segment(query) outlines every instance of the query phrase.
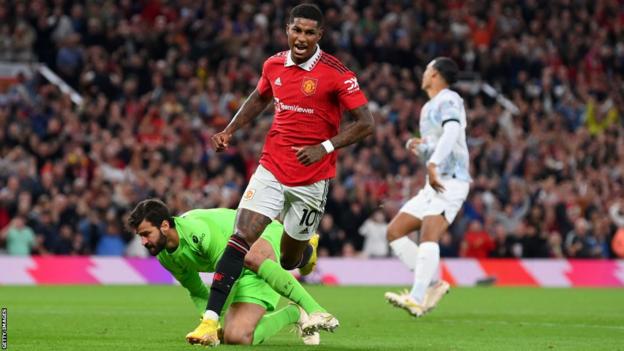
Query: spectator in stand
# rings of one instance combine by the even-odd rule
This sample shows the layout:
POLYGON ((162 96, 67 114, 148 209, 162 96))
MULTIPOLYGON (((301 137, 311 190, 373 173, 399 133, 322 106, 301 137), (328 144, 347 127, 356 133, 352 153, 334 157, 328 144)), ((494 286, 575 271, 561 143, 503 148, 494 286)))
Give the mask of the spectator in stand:
POLYGON ((609 213, 610 217, 614 224, 617 228, 613 236, 611 243, 611 248, 614 256, 620 258, 624 258, 624 200, 620 199, 612 204, 609 208, 609 213))
POLYGON ((474 220, 469 224, 468 231, 465 233, 464 238, 460 246, 460 257, 483 258, 488 257, 495 248, 495 243, 489 234, 484 229, 482 224, 478 221, 474 220))
POLYGON ((548 257, 553 258, 565 258, 564 253, 562 239, 561 235, 557 232, 554 232, 549 235, 548 240, 548 257))
POLYGON ((512 251, 512 247, 513 243, 512 235, 508 235, 506 231, 505 226, 501 224, 496 224, 494 227, 494 233, 493 237, 494 245, 494 249, 490 252, 490 257, 497 258, 506 258, 513 257, 512 251))
POLYGON ((387 257, 389 252, 388 243, 386 239, 386 231, 388 224, 383 212, 379 209, 376 209, 371 215, 359 228, 359 233, 365 238, 363 246, 362 255, 365 257, 387 257))
POLYGON ((525 232, 522 244, 522 257, 531 258, 543 258, 548 257, 548 233, 539 229, 539 226, 532 224, 528 223, 524 226, 525 232))
POLYGON ((117 223, 113 221, 109 221, 106 226, 105 234, 99 241, 95 253, 96 255, 115 256, 123 256, 125 249, 125 244, 121 237, 120 227, 117 223))
POLYGON ((11 222, 0 234, 0 236, 6 243, 7 253, 10 255, 16 255, 23 256, 30 255, 36 244, 36 240, 35 235, 32 229, 26 225, 25 218, 18 214, 11 222))
POLYGON ((618 200, 613 202, 613 203, 609 208, 609 215, 614 225, 618 227, 619 228, 624 228, 624 200, 622 199, 618 199, 618 200))
POLYGON ((325 213, 318 228, 318 233, 320 236, 318 254, 320 256, 339 256, 342 251, 342 246, 345 241, 345 233, 336 226, 332 215, 328 213, 325 213))
POLYGON ((457 244, 454 240, 453 236, 449 232, 445 232, 442 236, 439 243, 440 247, 440 257, 458 257, 459 254, 457 244))
POLYGON ((73 250, 73 239, 74 235, 71 226, 66 224, 62 225, 59 231, 59 235, 52 247, 51 253, 58 255, 68 255, 72 254, 73 250))
POLYGON ((624 258, 624 228, 620 228, 615 233, 611 243, 611 247, 615 257, 618 258, 624 258))
POLYGON ((573 258, 587 258, 600 257, 601 250, 597 242, 591 233, 588 222, 583 218, 578 218, 575 222, 574 229, 567 234, 565 243, 565 247, 567 252, 567 256, 573 258))

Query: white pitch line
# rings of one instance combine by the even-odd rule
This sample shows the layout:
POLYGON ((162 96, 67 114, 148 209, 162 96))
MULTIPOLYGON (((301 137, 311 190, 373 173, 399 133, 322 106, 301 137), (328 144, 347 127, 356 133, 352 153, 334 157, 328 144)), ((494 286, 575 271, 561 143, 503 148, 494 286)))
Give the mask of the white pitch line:
POLYGON ((540 327, 538 326, 547 327, 564 327, 587 328, 609 329, 618 330, 624 330, 624 326, 605 325, 593 324, 582 324, 576 323, 572 324, 566 323, 557 324, 559 323, 537 322, 514 322, 498 321, 483 319, 478 320, 458 319, 439 319, 431 322, 456 323, 463 323, 479 325, 480 324, 488 324, 511 325, 533 326, 540 327))

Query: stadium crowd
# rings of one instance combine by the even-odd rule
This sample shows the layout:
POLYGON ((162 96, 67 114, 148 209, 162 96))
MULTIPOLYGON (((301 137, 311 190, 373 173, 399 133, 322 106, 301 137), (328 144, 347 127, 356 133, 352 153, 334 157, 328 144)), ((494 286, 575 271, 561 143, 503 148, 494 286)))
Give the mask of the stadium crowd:
MULTIPOLYGON (((419 89, 423 67, 435 56, 448 55, 458 62, 466 80, 487 82, 507 97, 518 109, 505 109, 487 94, 462 89, 468 113, 468 133, 474 182, 466 205, 442 241, 441 254, 448 257, 617 257, 610 243, 618 231, 624 231, 624 106, 624 8, 618 0, 366 1, 318 1, 326 16, 326 29, 320 46, 356 72, 377 123, 374 136, 339 153, 339 166, 320 228, 322 255, 387 256, 385 229, 389 218, 424 184, 424 167, 403 145, 418 129, 418 115, 427 98, 419 89)), ((122 225, 132 204, 150 196, 164 199, 177 213, 199 207, 236 207, 247 180, 257 164, 264 136, 271 122, 271 109, 238 135, 228 151, 219 155, 210 148, 209 137, 224 127, 257 82, 264 58, 287 48, 285 25, 291 1, 168 1, 164 0, 0 1, 0 61, 44 62, 85 98, 79 107, 41 76, 20 76, 0 94, 0 252, 11 254, 50 254, 145 255, 145 249, 122 225)))

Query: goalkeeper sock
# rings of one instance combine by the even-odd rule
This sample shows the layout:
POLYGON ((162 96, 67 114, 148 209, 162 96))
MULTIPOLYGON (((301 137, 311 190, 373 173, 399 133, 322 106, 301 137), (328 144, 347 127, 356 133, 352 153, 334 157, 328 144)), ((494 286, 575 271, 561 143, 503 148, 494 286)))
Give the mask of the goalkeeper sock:
POLYGON ((260 266, 258 270, 258 276, 265 280, 272 288, 283 296, 289 299, 299 305, 309 314, 315 312, 326 312, 302 286, 295 278, 292 274, 285 270, 276 262, 267 258, 260 266))
POLYGON ((291 304, 281 309, 271 313, 266 314, 261 318, 256 327, 253 336, 252 345, 258 345, 274 335, 284 327, 290 324, 293 324, 297 322, 300 316, 299 310, 296 306, 291 304))
POLYGON ((222 256, 216 266, 207 306, 207 313, 203 316, 213 319, 217 319, 220 314, 234 284, 241 274, 243 269, 245 255, 249 250, 249 246, 246 242, 243 237, 235 233, 230 238, 222 256), (217 318, 210 318, 215 316, 217 318))
POLYGON ((399 258, 402 263, 412 271, 415 269, 416 264, 416 260, 418 253, 418 246, 416 243, 406 236, 400 238, 392 241, 389 244, 394 254, 399 258))
POLYGON ((411 292, 412 297, 419 303, 423 303, 424 296, 427 288, 430 284, 438 267, 440 256, 438 243, 429 241, 421 243, 419 247, 414 274, 414 283, 411 292))

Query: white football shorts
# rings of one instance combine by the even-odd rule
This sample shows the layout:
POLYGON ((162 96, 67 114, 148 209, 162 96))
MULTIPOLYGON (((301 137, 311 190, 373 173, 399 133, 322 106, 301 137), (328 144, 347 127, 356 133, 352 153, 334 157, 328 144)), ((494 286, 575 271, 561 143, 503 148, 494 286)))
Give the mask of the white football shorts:
POLYGON ((295 240, 304 241, 309 240, 316 231, 324 212, 329 184, 329 178, 309 185, 292 187, 284 185, 277 180, 272 173, 260 164, 252 176, 239 204, 239 208, 244 208, 264 215, 272 219, 278 219, 283 223, 286 233, 295 240))
POLYGON ((439 193, 434 190, 428 182, 424 188, 419 191, 417 195, 404 204, 400 210, 421 220, 427 216, 443 214, 449 224, 451 224, 462 206, 467 197, 471 183, 465 181, 450 178, 440 180, 446 191, 439 193))

